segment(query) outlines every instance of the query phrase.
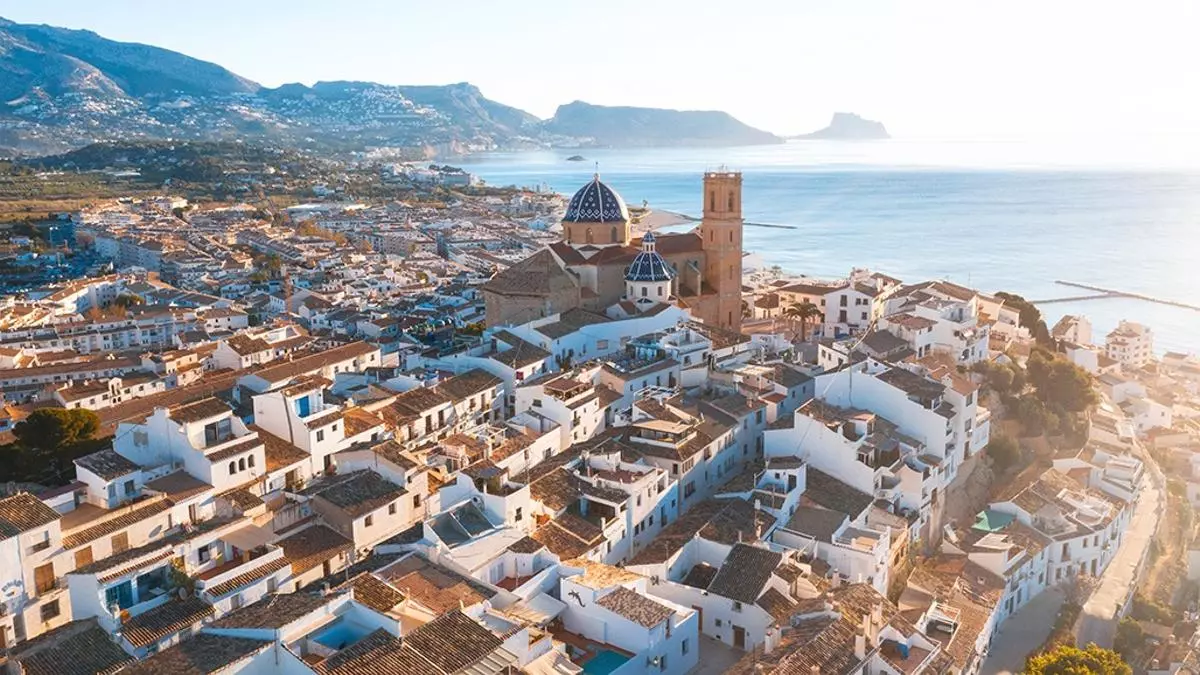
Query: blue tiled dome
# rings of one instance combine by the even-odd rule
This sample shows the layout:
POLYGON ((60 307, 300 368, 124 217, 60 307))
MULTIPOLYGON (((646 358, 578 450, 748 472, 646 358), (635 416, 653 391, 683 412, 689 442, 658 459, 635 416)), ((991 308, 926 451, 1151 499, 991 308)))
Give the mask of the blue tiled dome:
POLYGON ((570 201, 563 222, 584 223, 614 223, 627 222, 629 218, 627 207, 619 194, 600 181, 597 174, 594 179, 577 191, 570 201))
POLYGON ((647 233, 644 237, 642 243, 642 250, 637 254, 626 273, 625 281, 638 282, 659 282, 668 281, 675 277, 675 272, 660 254, 655 251, 655 238, 653 233, 647 233))

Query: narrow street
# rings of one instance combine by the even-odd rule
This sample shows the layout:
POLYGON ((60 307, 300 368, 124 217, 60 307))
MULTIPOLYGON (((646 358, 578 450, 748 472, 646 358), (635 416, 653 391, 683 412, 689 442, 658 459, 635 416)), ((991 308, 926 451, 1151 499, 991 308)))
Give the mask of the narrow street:
POLYGON ((988 655, 981 668, 980 675, 1005 675, 1021 672, 1029 653, 1041 647, 1052 632, 1058 612, 1064 601, 1064 594, 1059 588, 1051 588, 1035 597, 1003 623, 999 634, 993 639, 988 655))

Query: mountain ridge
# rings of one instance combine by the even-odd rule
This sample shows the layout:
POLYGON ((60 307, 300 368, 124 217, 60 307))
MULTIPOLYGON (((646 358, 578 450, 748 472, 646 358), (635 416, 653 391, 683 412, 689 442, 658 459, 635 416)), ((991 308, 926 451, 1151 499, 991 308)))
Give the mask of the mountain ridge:
POLYGON ((426 157, 475 151, 534 147, 726 145, 782 142, 772 134, 749 127, 725 113, 713 111, 675 111, 624 106, 597 106, 580 102, 565 104, 549 121, 488 98, 475 85, 465 82, 442 85, 391 85, 353 80, 289 83, 271 89, 216 64, 156 46, 110 40, 92 31, 17 23, 0 17, 0 154, 52 154, 98 142, 147 140, 248 141, 305 148, 349 151, 394 148, 426 157), (589 120, 599 128, 586 129, 589 120))

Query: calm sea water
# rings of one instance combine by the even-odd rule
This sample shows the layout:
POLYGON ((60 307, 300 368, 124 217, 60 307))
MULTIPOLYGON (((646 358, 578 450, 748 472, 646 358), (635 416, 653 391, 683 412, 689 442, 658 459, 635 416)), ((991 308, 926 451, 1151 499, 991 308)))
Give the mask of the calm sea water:
MULTIPOLYGON (((591 177, 596 161, 603 179, 629 202, 698 216, 701 206, 701 172, 725 164, 744 173, 744 216, 747 221, 795 226, 795 230, 746 227, 745 248, 791 272, 816 276, 843 276, 854 266, 866 266, 914 282, 938 277, 992 292, 1006 290, 1037 300, 1080 295, 1080 291, 1053 283, 1061 279, 1200 304, 1200 168, 1180 164, 1167 168, 1135 152, 1114 160, 1093 146, 1062 148, 1001 143, 908 142, 836 143, 809 141, 776 146, 719 149, 587 150, 587 162, 567 162, 570 151, 489 154, 470 158, 462 163, 492 185, 544 186, 569 195, 591 177)), ((1122 318, 1148 323, 1157 333, 1156 350, 1200 351, 1200 312, 1126 299, 1047 304, 1041 308, 1051 323, 1066 312, 1089 316, 1100 338, 1122 318)))

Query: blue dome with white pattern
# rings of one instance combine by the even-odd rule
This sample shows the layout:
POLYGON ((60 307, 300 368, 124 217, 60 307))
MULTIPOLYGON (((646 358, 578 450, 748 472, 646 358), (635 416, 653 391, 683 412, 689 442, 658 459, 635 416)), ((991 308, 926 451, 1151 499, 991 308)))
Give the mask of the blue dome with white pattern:
POLYGON ((669 281, 675 277, 675 271, 655 249, 655 237, 653 233, 647 233, 642 239, 642 249, 636 256, 626 272, 625 281, 636 282, 662 282, 669 281))
POLYGON ((577 191, 570 201, 563 222, 582 223, 623 223, 629 220, 628 210, 624 201, 619 194, 600 181, 598 173, 593 180, 577 191))

